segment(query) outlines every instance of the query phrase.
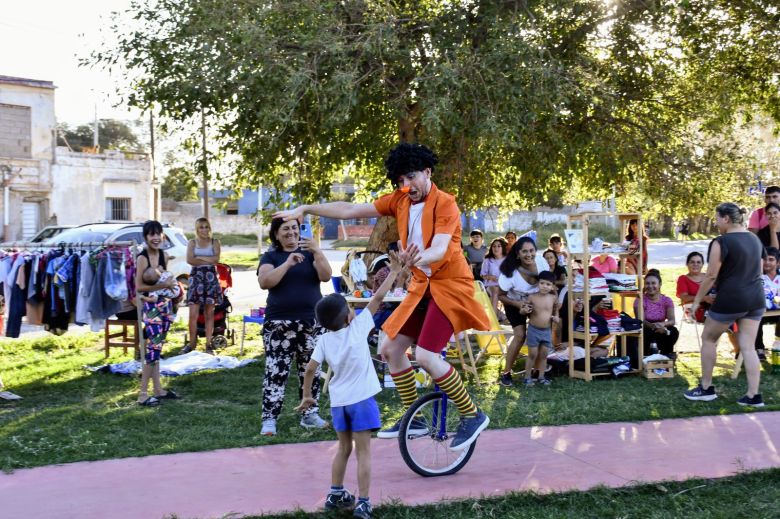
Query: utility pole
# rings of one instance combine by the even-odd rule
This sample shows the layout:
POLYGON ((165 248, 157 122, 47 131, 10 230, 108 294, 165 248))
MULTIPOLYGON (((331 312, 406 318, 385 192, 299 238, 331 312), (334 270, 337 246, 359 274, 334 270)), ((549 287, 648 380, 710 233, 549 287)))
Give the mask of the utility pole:
POLYGON ((94 113, 94 121, 93 142, 93 146, 95 149, 95 153, 99 152, 98 148, 99 144, 99 127, 97 111, 97 105, 95 102, 94 113))
POLYGON ((202 153, 203 184, 203 217, 209 219, 208 174, 206 140, 206 133, 205 110, 202 106, 201 112, 202 153))
POLYGON ((153 210, 152 215, 153 219, 159 221, 161 214, 161 207, 160 209, 161 199, 160 186, 156 176, 155 155, 155 143, 154 126, 153 111, 150 110, 149 126, 150 132, 150 149, 151 171, 151 183, 153 196, 152 197, 153 210))

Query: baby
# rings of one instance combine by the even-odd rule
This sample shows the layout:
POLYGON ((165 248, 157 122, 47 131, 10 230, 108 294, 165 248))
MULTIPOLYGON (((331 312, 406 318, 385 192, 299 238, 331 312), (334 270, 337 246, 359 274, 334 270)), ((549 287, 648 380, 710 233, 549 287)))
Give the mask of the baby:
MULTIPOLYGON (((174 278, 172 272, 157 269, 149 266, 143 273, 143 280, 146 284, 151 285, 165 283, 174 278)), ((141 296, 143 300, 155 302, 161 297, 169 299, 175 299, 181 297, 181 288, 177 282, 173 288, 165 288, 154 291, 141 296)))

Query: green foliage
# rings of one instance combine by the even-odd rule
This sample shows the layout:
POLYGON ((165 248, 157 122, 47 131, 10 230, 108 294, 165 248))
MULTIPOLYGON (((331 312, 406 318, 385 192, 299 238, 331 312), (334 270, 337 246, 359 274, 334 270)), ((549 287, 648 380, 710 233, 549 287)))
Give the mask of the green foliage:
MULTIPOLYGON (((116 149, 130 151, 138 151, 142 148, 137 135, 129 125, 122 121, 110 119, 101 119, 98 123, 98 142, 101 150, 116 149)), ((94 141, 94 126, 90 124, 80 125, 72 130, 65 122, 58 126, 58 145, 63 146, 69 145, 74 151, 80 151, 84 148, 92 148, 94 141)))
POLYGON ((162 197, 178 201, 193 201, 198 200, 198 183, 193 172, 185 167, 174 167, 169 169, 166 176, 161 184, 161 189, 162 197))
POLYGON ((776 5, 768 0, 737 4, 723 0, 669 2, 568 0, 548 2, 501 2, 473 1, 384 2, 300 0, 275 2, 212 0, 137 0, 115 20, 116 46, 94 52, 85 62, 123 66, 133 88, 125 95, 132 106, 157 108, 166 119, 182 123, 199 119, 203 109, 224 150, 239 158, 231 183, 237 186, 273 185, 299 202, 327 198, 331 183, 346 174, 354 178, 365 196, 387 188, 380 169, 385 152, 398 140, 423 142, 441 156, 435 182, 456 195, 464 209, 494 205, 509 209, 570 197, 574 188, 584 198, 608 196, 614 187, 625 209, 657 211, 659 205, 676 215, 706 214, 715 200, 734 199, 753 175, 756 165, 733 139, 742 122, 758 109, 780 118, 776 72, 780 58, 780 27, 776 5))

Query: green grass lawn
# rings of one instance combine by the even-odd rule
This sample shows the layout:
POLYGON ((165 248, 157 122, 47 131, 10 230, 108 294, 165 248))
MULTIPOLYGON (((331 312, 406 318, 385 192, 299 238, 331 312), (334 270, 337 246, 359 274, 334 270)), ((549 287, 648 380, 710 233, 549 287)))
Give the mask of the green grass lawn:
MULTIPOLYGON (((298 399, 297 378, 290 381, 277 437, 260 437, 260 407, 264 360, 257 326, 249 327, 244 355, 261 360, 238 370, 205 372, 164 380, 164 384, 177 390, 183 400, 166 402, 158 408, 142 408, 135 404, 139 384, 136 378, 89 372, 83 366, 104 364, 101 334, 71 335, 34 340, 0 340, 0 374, 8 389, 24 397, 23 401, 0 401, 0 469, 5 470, 49 464, 223 448, 334 439, 332 431, 307 431, 300 427, 293 409, 298 399)), ((678 370, 674 379, 649 381, 636 376, 615 380, 604 377, 589 383, 558 376, 550 388, 505 388, 494 383, 499 367, 498 358, 489 359, 482 368, 482 379, 491 383, 469 388, 489 415, 492 428, 640 420, 749 412, 735 403, 745 390, 744 374, 737 382, 730 379, 726 370, 717 370, 715 383, 722 398, 712 402, 690 403, 680 393, 696 382, 700 367, 697 355, 683 355, 678 362, 678 370)), ((768 409, 780 409, 780 376, 766 373, 762 377, 762 390, 768 409)), ((386 390, 378 398, 384 421, 398 419, 402 411, 394 390, 386 390)), ((165 351, 174 355, 183 344, 183 325, 177 322, 165 351)), ((118 350, 108 361, 116 362, 129 359, 118 350)), ((329 415, 327 397, 321 400, 324 417, 329 415)), ((239 346, 232 346, 223 353, 237 355, 239 346)))
POLYGON ((224 251, 221 254, 220 261, 231 266, 235 271, 256 270, 259 260, 258 252, 246 252, 224 251))
MULTIPOLYGON (((375 508, 375 516, 384 519, 425 519, 434 518, 467 519, 500 518, 521 519, 594 518, 645 518, 649 519, 682 518, 777 518, 780 499, 780 469, 772 469, 718 479, 693 479, 681 482, 667 482, 616 488, 600 487, 584 491, 544 494, 531 492, 513 493, 498 497, 457 501, 446 501, 431 505, 408 507, 392 504, 375 508)), ((334 517, 334 514, 297 512, 283 515, 262 516, 266 518, 319 518, 334 517)))

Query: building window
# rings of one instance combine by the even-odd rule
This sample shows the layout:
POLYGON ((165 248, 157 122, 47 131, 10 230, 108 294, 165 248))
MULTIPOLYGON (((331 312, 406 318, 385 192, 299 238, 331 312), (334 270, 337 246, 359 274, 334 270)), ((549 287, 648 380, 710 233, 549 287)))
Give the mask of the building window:
POLYGON ((228 215, 237 215, 239 214, 238 205, 238 201, 236 200, 232 200, 228 201, 225 207, 225 214, 228 215))
POLYGON ((17 106, 0 103, 0 156, 16 158, 28 158, 32 157, 32 143, 31 108, 26 106, 17 106))
POLYGON ((131 220, 131 198, 106 198, 106 220, 119 221, 127 221, 131 220))

